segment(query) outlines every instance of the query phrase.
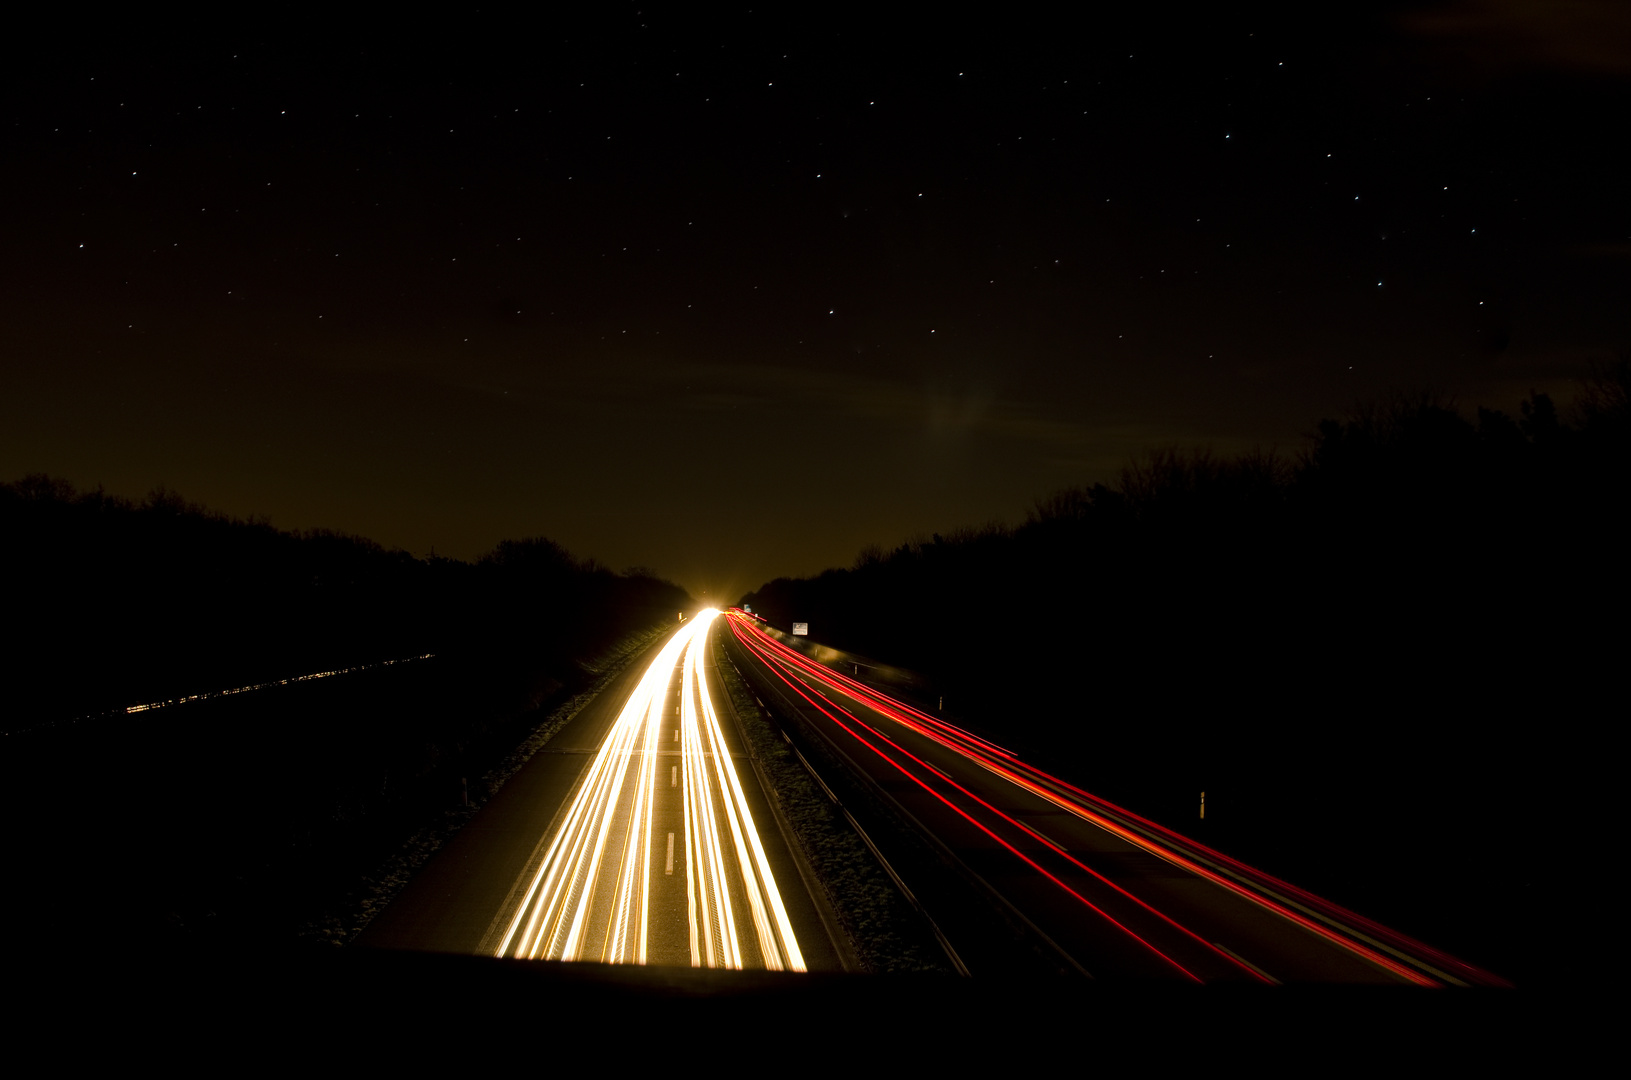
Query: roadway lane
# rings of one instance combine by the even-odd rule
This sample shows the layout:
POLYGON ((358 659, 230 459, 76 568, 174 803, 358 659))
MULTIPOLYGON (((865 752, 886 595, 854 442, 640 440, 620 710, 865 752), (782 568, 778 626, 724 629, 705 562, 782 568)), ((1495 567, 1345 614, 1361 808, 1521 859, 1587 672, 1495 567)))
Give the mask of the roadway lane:
POLYGON ((551 740, 415 878, 358 939, 365 946, 536 958, 709 967, 754 967, 775 970, 841 970, 841 962, 770 806, 742 750, 731 714, 714 703, 722 696, 706 644, 713 613, 703 613, 639 659, 551 740))
POLYGON ((706 631, 717 612, 709 610, 674 635, 651 664, 595 756, 563 818, 556 823, 521 896, 508 904, 509 919, 494 952, 498 956, 800 971, 805 965, 708 688, 706 631))
POLYGON ((796 709, 841 757, 964 872, 1059 956, 1064 966, 1098 978, 1185 982, 1412 983, 1420 985, 1502 985, 1501 980, 1189 840, 1030 767, 1005 751, 813 661, 764 633, 756 619, 732 611, 729 624, 758 678, 796 709))

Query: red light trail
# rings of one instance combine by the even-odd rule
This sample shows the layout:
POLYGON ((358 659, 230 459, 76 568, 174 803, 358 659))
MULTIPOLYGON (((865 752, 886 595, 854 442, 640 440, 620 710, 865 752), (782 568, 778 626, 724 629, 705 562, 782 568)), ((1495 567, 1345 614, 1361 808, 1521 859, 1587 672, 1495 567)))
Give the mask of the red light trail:
POLYGON ((1015 858, 1114 929, 1160 959, 1187 980, 1204 981, 1175 957, 1062 879, 1063 872, 1082 873, 1156 919, 1170 933, 1248 980, 1277 981, 1220 944, 1214 943, 1076 857, 1062 845, 1008 813, 906 747, 884 728, 868 722, 834 698, 845 696, 903 730, 922 737, 992 776, 1042 799, 1130 845, 1224 891, 1399 980, 1423 986, 1466 985, 1505 986, 1505 981, 1184 837, 1023 762, 1007 750, 818 663, 766 634, 756 621, 733 611, 729 624, 735 636, 786 687, 866 751, 994 841, 1015 858), (1064 864, 1055 872, 1000 833, 1014 831, 1039 843, 1064 864))

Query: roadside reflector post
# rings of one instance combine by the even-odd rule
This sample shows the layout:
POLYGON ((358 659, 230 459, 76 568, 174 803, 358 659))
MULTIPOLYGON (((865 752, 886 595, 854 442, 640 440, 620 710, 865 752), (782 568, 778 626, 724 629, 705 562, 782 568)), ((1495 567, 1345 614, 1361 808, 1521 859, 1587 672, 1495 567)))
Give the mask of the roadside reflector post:
POLYGON ((939 698, 939 711, 943 711, 944 707, 944 698, 942 694, 939 698))
POLYGON ((1205 806, 1206 795, 1203 790, 1200 795, 1200 809, 1199 816, 1201 820, 1204 820, 1206 815, 1205 813, 1206 805, 1205 806))

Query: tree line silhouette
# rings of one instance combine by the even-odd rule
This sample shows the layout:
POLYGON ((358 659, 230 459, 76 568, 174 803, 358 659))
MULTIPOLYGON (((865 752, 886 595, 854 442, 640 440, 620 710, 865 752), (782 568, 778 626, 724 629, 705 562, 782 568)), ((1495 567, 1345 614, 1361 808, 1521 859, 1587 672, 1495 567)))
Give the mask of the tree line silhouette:
MULTIPOLYGON (((852 567, 768 583, 742 599, 776 625, 807 620, 813 639, 924 673, 952 711, 978 730, 1098 792, 1191 832, 1199 830, 1198 793, 1208 791, 1206 834, 1275 869, 1385 914, 1402 901, 1374 878, 1379 865, 1434 881, 1436 852, 1408 837, 1450 835, 1495 859, 1525 826, 1502 809, 1553 779, 1562 748, 1612 701, 1622 701, 1631 473, 1631 363, 1597 369, 1567 410, 1532 392, 1513 415, 1481 407, 1470 417, 1438 395, 1401 395, 1319 423, 1300 452, 1227 455, 1168 447, 1129 463, 1114 483, 1068 488, 1041 498, 1017 528, 993 524, 861 551, 852 567)), ((1476 888, 1465 878, 1439 882, 1451 894, 1476 888)), ((1570 773, 1588 787, 1584 761, 1570 773)))
POLYGON ((1482 407, 1472 419, 1432 394, 1361 407, 1347 420, 1322 420, 1301 453, 1222 456, 1206 450, 1158 449, 1127 465, 1115 483, 1063 489, 1039 499, 1019 527, 989 524, 862 550, 852 566, 805 579, 776 579, 742 598, 774 622, 809 621, 812 635, 836 646, 916 667, 969 702, 1000 704, 1011 697, 1007 666, 1047 657, 1084 674, 1100 694, 1114 696, 1133 673, 1183 656, 1192 673, 1180 682, 1238 678, 1294 657, 1323 671, 1356 664, 1360 656, 1442 669, 1453 651, 1499 680, 1512 650, 1543 650, 1568 615, 1591 638, 1590 608, 1625 583, 1624 559, 1618 557, 1628 500, 1627 367, 1624 363, 1593 378, 1567 418, 1541 393, 1522 401, 1518 419, 1482 407))
MULTIPOLYGON (((1 908, 40 942, 96 942, 112 931, 126 948, 244 947, 289 942, 430 823, 487 794, 478 784, 549 710, 591 682, 587 662, 630 631, 671 622, 691 601, 682 589, 642 569, 618 573, 540 538, 506 541, 476 562, 413 555, 335 531, 280 532, 263 519, 233 520, 160 489, 138 502, 40 475, 0 486, 0 550, 10 571, 5 609, 13 643, 8 650, 0 782, 22 812, 11 844, 16 878, 28 887, 7 891, 1 908), (108 709, 425 653, 435 658, 124 716, 108 709)), ((332 930, 340 941, 355 928, 342 920, 332 930)))
POLYGON ((11 569, 7 620, 22 638, 12 655, 14 721, 86 714, 109 708, 397 657, 433 652, 499 664, 551 656, 558 665, 592 652, 628 627, 673 613, 689 601, 682 589, 639 567, 622 575, 540 538, 505 541, 474 563, 432 555, 422 558, 332 530, 282 531, 262 518, 236 519, 194 504, 162 486, 138 502, 98 490, 81 492, 62 479, 35 474, 0 486, 0 555, 11 569))

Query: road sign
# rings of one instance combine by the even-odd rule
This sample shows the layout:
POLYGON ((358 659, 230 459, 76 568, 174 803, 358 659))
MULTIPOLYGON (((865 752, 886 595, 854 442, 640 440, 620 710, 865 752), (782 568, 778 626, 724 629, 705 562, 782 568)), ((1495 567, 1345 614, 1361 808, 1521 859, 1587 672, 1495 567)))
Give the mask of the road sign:
POLYGON ((796 636, 808 636, 808 622, 794 622, 792 625, 792 633, 796 636))

